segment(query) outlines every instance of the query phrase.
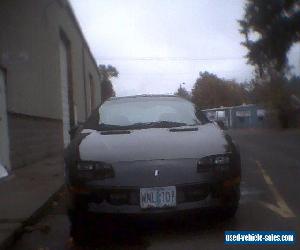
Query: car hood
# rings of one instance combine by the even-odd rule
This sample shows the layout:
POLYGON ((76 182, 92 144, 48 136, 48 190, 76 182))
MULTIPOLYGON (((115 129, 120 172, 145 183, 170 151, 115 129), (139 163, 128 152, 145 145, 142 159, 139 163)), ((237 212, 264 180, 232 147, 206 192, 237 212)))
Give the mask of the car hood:
MULTIPOLYGON (((100 131, 89 130, 87 135, 81 142, 79 146, 80 159, 84 161, 102 161, 110 163, 116 162, 129 161, 169 159, 197 158, 214 154, 221 154, 225 152, 227 148, 227 143, 222 130, 212 123, 197 126, 195 131, 181 131, 171 132, 169 128, 153 128, 136 130, 132 130, 126 134, 107 134, 103 135, 100 131)), ((179 130, 183 129, 188 127, 180 127, 179 130)))

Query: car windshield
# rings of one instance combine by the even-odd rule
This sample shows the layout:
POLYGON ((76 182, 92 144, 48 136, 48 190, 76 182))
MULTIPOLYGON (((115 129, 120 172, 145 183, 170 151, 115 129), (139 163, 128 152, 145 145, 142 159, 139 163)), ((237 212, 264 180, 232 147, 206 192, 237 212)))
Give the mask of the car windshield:
POLYGON ((137 128, 152 127, 172 127, 198 125, 204 122, 197 118, 195 108, 193 104, 180 98, 156 98, 146 97, 144 98, 121 98, 105 102, 99 109, 99 122, 100 128, 129 127, 137 128))

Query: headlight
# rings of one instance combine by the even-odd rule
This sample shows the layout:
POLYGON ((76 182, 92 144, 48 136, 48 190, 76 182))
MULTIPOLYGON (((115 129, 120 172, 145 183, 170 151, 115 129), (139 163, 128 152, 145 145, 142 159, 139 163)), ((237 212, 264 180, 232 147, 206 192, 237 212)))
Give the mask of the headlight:
POLYGON ((204 171, 210 169, 215 166, 216 167, 221 169, 222 170, 226 170, 228 166, 230 163, 230 156, 225 154, 226 155, 214 155, 201 158, 197 163, 197 171, 199 172, 204 171))
POLYGON ((229 164, 230 162, 230 157, 227 155, 222 155, 218 156, 215 156, 214 160, 214 164, 216 165, 220 165, 229 164))
POLYGON ((77 166, 78 172, 78 176, 84 178, 95 179, 103 179, 110 178, 114 177, 114 172, 112 166, 109 164, 101 162, 79 162, 77 166))
POLYGON ((79 169, 77 170, 84 171, 90 171, 94 170, 94 165, 90 164, 85 164, 87 165, 80 163, 82 164, 78 164, 77 168, 79 169))

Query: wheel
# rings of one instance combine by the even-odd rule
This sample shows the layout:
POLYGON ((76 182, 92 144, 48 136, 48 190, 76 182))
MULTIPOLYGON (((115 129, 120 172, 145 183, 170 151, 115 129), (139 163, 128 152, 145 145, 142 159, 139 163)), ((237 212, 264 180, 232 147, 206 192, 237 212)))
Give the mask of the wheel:
POLYGON ((85 246, 88 244, 90 237, 90 224, 88 218, 87 213, 78 211, 71 211, 70 209, 69 213, 70 223, 70 235, 72 238, 76 246, 85 246))
POLYGON ((220 210, 221 214, 221 216, 225 219, 229 218, 234 217, 236 213, 239 206, 240 192, 240 187, 238 186, 234 188, 227 193, 226 194, 223 198, 223 205, 220 210))
POLYGON ((224 219, 225 219, 229 218, 227 219, 234 217, 237 211, 238 207, 238 203, 236 204, 224 207, 221 210, 221 214, 224 219))

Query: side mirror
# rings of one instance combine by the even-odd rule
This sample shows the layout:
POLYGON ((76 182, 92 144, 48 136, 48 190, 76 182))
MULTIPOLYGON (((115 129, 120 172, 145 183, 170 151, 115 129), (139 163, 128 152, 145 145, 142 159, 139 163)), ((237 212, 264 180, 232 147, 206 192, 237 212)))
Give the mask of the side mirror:
POLYGON ((223 130, 227 130, 227 128, 224 123, 223 121, 220 120, 216 121, 216 122, 221 129, 223 130))
POLYGON ((79 129, 79 125, 75 125, 71 127, 69 131, 69 136, 70 134, 71 138, 74 138, 79 129))

